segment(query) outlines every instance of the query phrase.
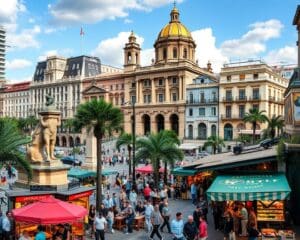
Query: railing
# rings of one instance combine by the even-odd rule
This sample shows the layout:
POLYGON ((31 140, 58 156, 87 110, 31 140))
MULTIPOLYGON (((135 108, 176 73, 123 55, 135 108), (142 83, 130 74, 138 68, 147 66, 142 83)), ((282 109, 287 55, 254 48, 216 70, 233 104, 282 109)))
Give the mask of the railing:
POLYGON ((243 119, 244 116, 242 115, 236 114, 232 115, 234 114, 222 114, 221 117, 222 120, 231 119, 243 119))
POLYGON ((236 101, 247 101, 247 96, 238 96, 237 98, 236 96, 236 101))
POLYGON ((233 97, 231 96, 226 96, 228 97, 223 97, 223 102, 233 102, 233 97))
POLYGON ((200 99, 190 100, 186 100, 186 103, 189 104, 216 104, 218 103, 218 99, 216 98, 214 99, 202 99, 198 100, 200 99))
POLYGON ((249 96, 249 101, 256 101, 261 100, 261 96, 259 95, 254 95, 250 97, 249 96))

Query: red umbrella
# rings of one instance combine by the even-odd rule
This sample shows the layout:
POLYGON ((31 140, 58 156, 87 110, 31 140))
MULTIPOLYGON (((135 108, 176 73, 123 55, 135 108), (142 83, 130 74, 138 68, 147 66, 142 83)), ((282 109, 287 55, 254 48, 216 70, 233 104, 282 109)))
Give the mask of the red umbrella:
POLYGON ((52 196, 37 202, 31 204, 21 208, 12 210, 12 213, 16 221, 32 223, 39 224, 49 224, 68 223, 76 221, 81 220, 87 215, 87 210, 81 206, 79 206, 72 204, 56 199, 52 196))
MULTIPOLYGON (((142 167, 137 168, 136 171, 142 173, 151 173, 153 172, 153 168, 152 165, 148 164, 149 165, 146 165, 142 167)), ((164 168, 161 167, 159 170, 160 173, 163 173, 164 172, 164 168)))

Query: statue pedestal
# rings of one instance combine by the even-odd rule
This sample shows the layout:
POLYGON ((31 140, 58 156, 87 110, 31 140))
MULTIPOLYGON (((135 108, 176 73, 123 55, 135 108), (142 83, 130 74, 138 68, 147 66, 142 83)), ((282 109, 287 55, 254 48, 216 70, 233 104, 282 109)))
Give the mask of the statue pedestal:
POLYGON ((83 163, 82 168, 89 170, 95 171, 97 166, 97 153, 96 138, 95 138, 92 130, 88 132, 86 132, 86 155, 84 165, 83 163))
MULTIPOLYGON (((68 185, 67 174, 67 173, 70 168, 70 167, 62 164, 60 160, 51 160, 53 161, 45 162, 41 162, 33 164, 31 164, 33 175, 32 179, 29 184, 32 185, 46 185, 57 186, 57 188, 65 187, 68 185)), ((19 174, 17 182, 17 184, 25 186, 28 186, 28 181, 26 172, 24 172, 24 170, 19 169, 19 174)))

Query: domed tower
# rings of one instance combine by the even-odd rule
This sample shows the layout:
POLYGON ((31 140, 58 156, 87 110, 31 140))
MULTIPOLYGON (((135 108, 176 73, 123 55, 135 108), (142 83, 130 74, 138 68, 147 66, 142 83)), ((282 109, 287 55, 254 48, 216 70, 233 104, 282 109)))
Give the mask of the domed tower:
POLYGON ((154 45, 155 49, 155 64, 159 63, 176 62, 180 60, 185 60, 190 62, 195 63, 195 51, 196 45, 188 29, 180 22, 179 15, 180 15, 178 9, 174 6, 170 14, 171 20, 166 26, 162 28, 154 45))
POLYGON ((140 46, 136 41, 136 37, 133 31, 132 31, 128 39, 128 43, 125 44, 124 53, 124 65, 125 71, 130 71, 136 69, 136 67, 140 65, 140 50, 141 50, 140 46))

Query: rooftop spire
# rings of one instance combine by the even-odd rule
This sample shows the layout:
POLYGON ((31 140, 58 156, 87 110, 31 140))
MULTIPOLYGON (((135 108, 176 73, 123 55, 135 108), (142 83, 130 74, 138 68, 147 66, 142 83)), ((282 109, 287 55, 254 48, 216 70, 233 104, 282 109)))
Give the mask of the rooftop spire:
POLYGON ((176 1, 174 1, 174 6, 170 14, 171 18, 170 22, 179 22, 179 12, 177 8, 176 7, 176 1))

